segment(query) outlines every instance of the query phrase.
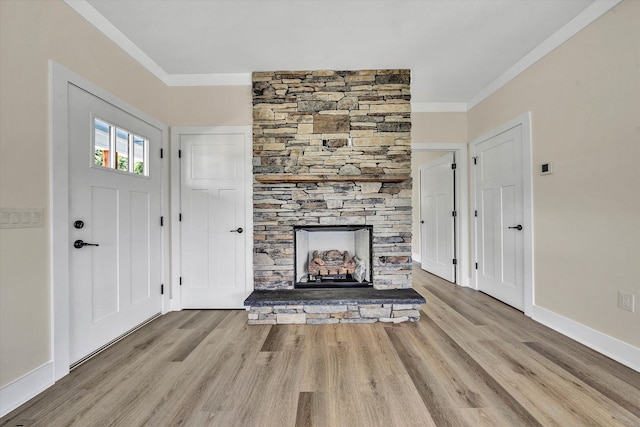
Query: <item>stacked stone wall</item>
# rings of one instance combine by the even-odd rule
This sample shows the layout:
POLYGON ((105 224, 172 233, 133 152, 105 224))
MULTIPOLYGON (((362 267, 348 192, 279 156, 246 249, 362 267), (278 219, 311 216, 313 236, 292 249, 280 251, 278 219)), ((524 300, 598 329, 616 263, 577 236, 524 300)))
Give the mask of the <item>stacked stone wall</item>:
POLYGON ((253 148, 254 289, 279 289, 294 288, 294 262, 293 225, 373 225, 373 286, 378 289, 403 288, 411 287, 411 166, 410 70, 365 70, 361 71, 315 71, 257 72, 253 74, 253 148), (290 182, 301 176, 317 176, 312 182, 290 182), (271 176, 283 177, 282 181, 266 181, 259 179, 271 176))

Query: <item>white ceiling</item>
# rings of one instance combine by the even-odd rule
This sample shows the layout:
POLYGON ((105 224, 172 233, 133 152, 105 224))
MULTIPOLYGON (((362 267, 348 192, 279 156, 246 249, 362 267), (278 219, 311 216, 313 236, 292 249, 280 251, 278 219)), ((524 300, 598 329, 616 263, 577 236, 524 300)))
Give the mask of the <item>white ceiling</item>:
POLYGON ((233 0, 66 0, 66 2, 166 82, 173 85, 249 83, 251 71, 335 69, 340 70, 405 68, 412 69, 412 103, 426 108, 463 111, 503 80, 508 80, 616 4, 619 0, 233 0))

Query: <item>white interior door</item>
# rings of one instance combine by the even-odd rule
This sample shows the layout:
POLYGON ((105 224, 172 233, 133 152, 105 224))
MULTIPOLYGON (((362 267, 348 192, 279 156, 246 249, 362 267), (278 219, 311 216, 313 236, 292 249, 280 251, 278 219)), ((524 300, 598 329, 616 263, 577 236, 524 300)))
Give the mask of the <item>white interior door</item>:
POLYGON ((246 233, 251 233, 246 224, 245 154, 245 133, 180 134, 181 166, 182 290, 182 308, 241 308, 247 295, 246 270, 246 233))
POLYGON ((454 153, 447 153, 428 163, 420 168, 421 256, 421 265, 424 270, 455 283, 455 254, 454 235, 455 231, 454 202, 454 177, 455 169, 451 169, 454 162, 454 153))
POLYGON ((69 212, 73 223, 70 229, 70 286, 70 361, 72 365, 119 336, 161 312, 161 231, 160 227, 162 166, 159 156, 162 134, 159 129, 75 86, 69 85, 69 105, 68 120, 69 142, 69 212))
POLYGON ((477 214, 476 222, 477 280, 478 289, 520 310, 524 310, 524 298, 523 205, 522 126, 517 126, 477 144, 475 148, 475 199, 477 214))

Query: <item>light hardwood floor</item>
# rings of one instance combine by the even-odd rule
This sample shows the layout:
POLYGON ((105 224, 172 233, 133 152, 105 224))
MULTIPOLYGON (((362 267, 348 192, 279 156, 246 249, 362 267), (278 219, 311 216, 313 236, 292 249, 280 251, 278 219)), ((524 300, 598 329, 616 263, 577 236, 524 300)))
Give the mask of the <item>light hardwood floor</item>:
POLYGON ((428 299, 419 323, 356 325, 310 325, 248 326, 246 311, 185 311, 166 314, 79 367, 48 390, 0 420, 2 426, 283 426, 613 426, 640 426, 640 374, 528 319, 521 313, 481 293, 450 284, 414 267, 414 287, 428 299))

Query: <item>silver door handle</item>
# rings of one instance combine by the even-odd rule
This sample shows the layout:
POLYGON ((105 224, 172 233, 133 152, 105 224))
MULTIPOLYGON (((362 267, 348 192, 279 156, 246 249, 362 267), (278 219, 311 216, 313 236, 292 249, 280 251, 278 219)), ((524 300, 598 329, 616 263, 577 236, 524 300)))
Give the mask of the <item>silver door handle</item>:
POLYGON ((242 232, 244 231, 243 228, 239 227, 238 228, 234 230, 230 230, 230 232, 244 233, 242 232))

